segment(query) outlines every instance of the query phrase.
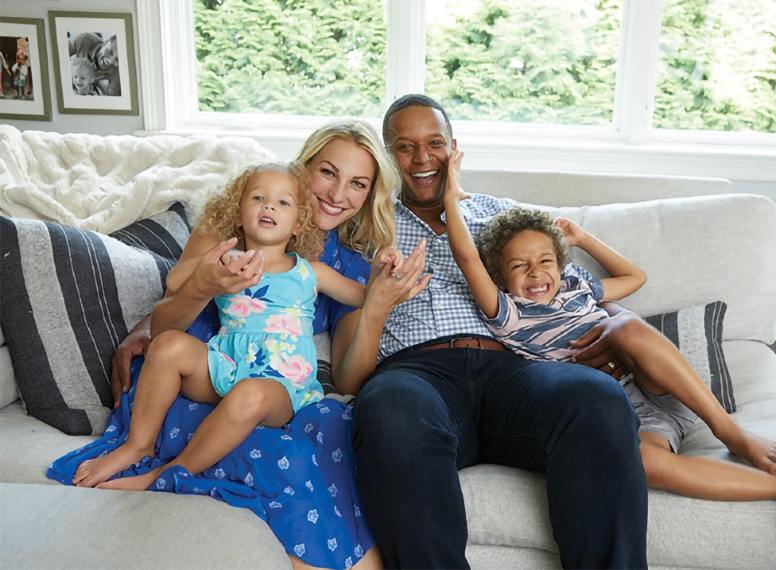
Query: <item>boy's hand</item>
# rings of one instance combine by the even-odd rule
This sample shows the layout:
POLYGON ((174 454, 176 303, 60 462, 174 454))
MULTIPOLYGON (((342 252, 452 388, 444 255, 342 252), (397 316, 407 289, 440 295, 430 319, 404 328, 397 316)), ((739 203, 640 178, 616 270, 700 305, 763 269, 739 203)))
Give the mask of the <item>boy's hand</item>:
POLYGON ((560 217, 555 220, 555 226, 559 228, 568 242, 572 246, 576 246, 589 234, 577 224, 569 219, 560 217))
POLYGON ((445 200, 462 200, 469 199, 470 195, 461 190, 460 181, 461 164, 463 156, 463 152, 453 146, 448 162, 448 166, 445 187, 445 200))

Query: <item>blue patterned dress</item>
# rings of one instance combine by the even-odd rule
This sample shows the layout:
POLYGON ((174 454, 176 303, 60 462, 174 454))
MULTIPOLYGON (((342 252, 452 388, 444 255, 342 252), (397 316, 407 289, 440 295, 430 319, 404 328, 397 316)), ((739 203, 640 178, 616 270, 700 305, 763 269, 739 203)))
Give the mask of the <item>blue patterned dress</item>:
MULTIPOLYGON (((328 568, 347 568, 356 563, 375 543, 362 512, 354 475, 354 461, 351 446, 352 424, 351 407, 331 398, 325 398, 319 402, 303 407, 284 428, 255 428, 245 441, 215 465, 196 476, 177 466, 165 470, 149 490, 211 496, 237 507, 246 507, 267 522, 288 553, 311 565, 328 568)), ((169 410, 157 440, 154 454, 115 476, 123 477, 141 474, 167 463, 179 455, 199 425, 214 407, 179 396, 169 410)), ((102 437, 54 461, 46 473, 49 478, 71 486, 75 471, 82 461, 108 453, 127 440, 136 383, 142 363, 141 357, 134 359, 131 370, 132 389, 121 397, 121 406, 112 413, 109 425, 102 437)), ((335 232, 330 231, 320 260, 345 276, 366 283, 370 266, 360 255, 340 245, 335 232)), ((319 295, 316 304, 314 332, 333 330, 339 319, 350 310, 324 295, 319 295)), ((187 331, 206 343, 219 329, 218 310, 212 302, 187 331)))

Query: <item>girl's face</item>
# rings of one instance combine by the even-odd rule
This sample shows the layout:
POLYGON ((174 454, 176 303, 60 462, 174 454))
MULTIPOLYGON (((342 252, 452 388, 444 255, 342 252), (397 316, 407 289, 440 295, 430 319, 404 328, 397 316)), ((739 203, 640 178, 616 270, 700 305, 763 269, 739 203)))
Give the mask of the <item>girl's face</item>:
POLYGON ((285 246, 297 230, 299 194, 298 183, 295 177, 284 171, 264 171, 253 175, 248 181, 241 197, 237 225, 243 229, 246 249, 255 249, 261 246, 281 245, 285 246))
POLYGON ((306 165, 314 205, 315 217, 318 227, 323 230, 330 230, 337 227, 355 215, 363 206, 368 197, 377 174, 376 164, 371 154, 350 140, 340 139, 333 139, 324 146, 306 165))
POLYGON ((72 80, 76 93, 82 95, 86 95, 90 93, 92 78, 92 74, 86 66, 79 66, 73 67, 72 72, 72 80))
POLYGON ((512 237, 501 249, 501 270, 508 292, 513 295, 532 301, 544 304, 548 304, 558 292, 561 282, 561 275, 553 240, 545 234, 534 230, 523 230, 512 237))

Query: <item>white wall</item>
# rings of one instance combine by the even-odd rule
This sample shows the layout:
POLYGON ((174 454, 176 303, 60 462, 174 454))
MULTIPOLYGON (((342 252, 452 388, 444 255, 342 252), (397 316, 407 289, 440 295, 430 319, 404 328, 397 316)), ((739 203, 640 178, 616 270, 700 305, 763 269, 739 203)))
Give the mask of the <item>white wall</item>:
MULTIPOLYGON (((47 15, 48 10, 72 11, 129 12, 133 13, 133 26, 135 30, 135 51, 138 69, 138 93, 141 93, 140 76, 140 68, 146 63, 140 60, 137 37, 137 16, 135 0, 113 0, 109 1, 89 0, 0 0, 0 14, 7 16, 41 18, 45 20, 46 40, 49 63, 49 75, 52 93, 52 121, 27 121, 11 120, 7 122, 22 130, 42 130, 66 133, 71 132, 83 132, 103 135, 112 134, 130 134, 144 129, 142 99, 140 103, 140 112, 139 116, 93 115, 62 115, 58 113, 57 108, 53 67, 53 56, 49 38, 47 15)), ((764 194, 776 201, 776 181, 757 181, 733 178, 733 191, 740 192, 764 194)), ((288 149, 283 147, 273 148, 273 144, 263 141, 280 156, 287 154, 288 149)), ((552 168, 561 171, 567 170, 561 163, 552 168)), ((646 171, 631 174, 655 174, 646 171)), ((543 164, 542 170, 548 170, 543 164)), ((502 168, 509 168, 507 163, 502 168)))
MULTIPOLYGON (((7 17, 39 18, 44 20, 46 45, 49 66, 48 73, 51 93, 52 121, 13 120, 6 122, 22 130, 39 130, 65 133, 78 132, 106 135, 111 134, 129 134, 143 128, 142 101, 140 101, 140 114, 136 116, 112 115, 91 115, 63 114, 58 113, 56 86, 53 64, 53 56, 48 19, 48 10, 62 11, 127 12, 132 13, 135 33, 135 54, 138 55, 136 5, 134 0, 0 0, 0 15, 7 17)), ((137 81, 139 95, 140 91, 140 76, 137 81)), ((139 67, 143 62, 137 61, 139 76, 139 67)))

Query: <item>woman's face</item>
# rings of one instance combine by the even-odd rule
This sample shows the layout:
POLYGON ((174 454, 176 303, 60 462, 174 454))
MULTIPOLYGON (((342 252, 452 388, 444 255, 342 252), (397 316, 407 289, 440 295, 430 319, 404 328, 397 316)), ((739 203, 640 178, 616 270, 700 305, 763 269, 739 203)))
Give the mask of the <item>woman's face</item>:
POLYGON ((332 230, 352 217, 362 208, 371 190, 377 174, 376 164, 371 154, 351 141, 342 139, 332 139, 306 165, 312 194, 314 198, 316 222, 321 230, 332 230))

